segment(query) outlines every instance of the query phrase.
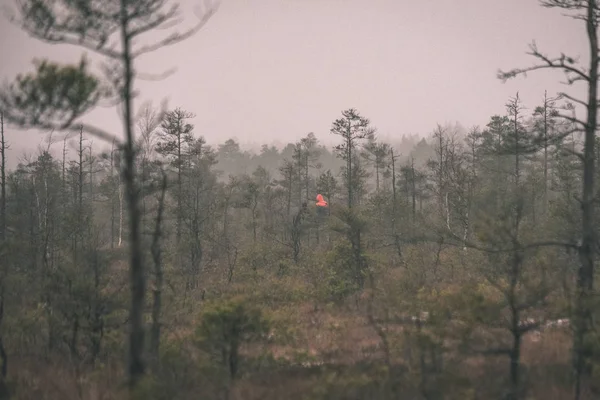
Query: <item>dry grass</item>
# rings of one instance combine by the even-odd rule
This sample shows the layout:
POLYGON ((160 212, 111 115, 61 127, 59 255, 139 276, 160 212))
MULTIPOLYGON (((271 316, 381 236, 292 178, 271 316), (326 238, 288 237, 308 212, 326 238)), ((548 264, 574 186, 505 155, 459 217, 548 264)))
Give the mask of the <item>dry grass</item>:
MULTIPOLYGON (((230 400, 331 399, 384 399, 384 393, 393 386, 398 398, 419 398, 419 383, 422 377, 418 357, 418 345, 414 338, 407 339, 403 332, 415 330, 413 326, 386 325, 394 371, 383 373, 383 354, 381 339, 366 317, 364 303, 368 300, 366 296, 359 297, 359 307, 352 298, 344 304, 332 305, 317 299, 314 285, 296 276, 280 277, 241 270, 237 272, 245 284, 227 285, 223 276, 209 275, 203 284, 212 286, 204 301, 201 288, 183 295, 169 288, 165 289, 163 342, 177 349, 177 356, 169 359, 164 375, 158 381, 178 396, 159 399, 190 400, 200 398, 217 399, 216 390, 210 396, 207 383, 198 380, 203 376, 203 355, 194 345, 194 336, 204 302, 243 294, 249 303, 260 306, 271 321, 273 335, 268 343, 243 347, 243 357, 255 360, 268 352, 277 364, 265 364, 244 374, 234 385, 230 400), (393 382, 386 386, 381 380, 388 375, 393 382), (306 358, 318 362, 307 368, 306 358)), ((53 357, 50 361, 12 355, 9 382, 17 388, 14 400, 121 400, 123 379, 122 360, 118 358, 95 370, 89 367, 75 368, 70 360, 53 357)), ((567 331, 547 330, 535 341, 531 335, 524 339, 522 357, 525 381, 528 387, 528 400, 557 400, 571 397, 568 378, 570 358, 570 337, 567 331)), ((484 400, 498 398, 508 373, 508 359, 504 357, 467 356, 457 351, 446 353, 442 371, 431 374, 430 385, 435 385, 444 392, 444 399, 468 400, 477 398, 484 400)), ((385 279, 385 290, 391 292, 402 278, 400 269, 391 269, 385 279)), ((389 294, 378 301, 393 302, 398 294, 389 294)), ((179 287, 181 282, 173 281, 172 286, 179 287)))
MULTIPOLYGON (((340 312, 314 311, 311 305, 306 304, 299 308, 302 319, 298 324, 303 328, 296 334, 303 339, 296 343, 267 345, 267 349, 275 356, 287 359, 293 364, 295 352, 302 351, 327 364, 345 365, 347 369, 357 364, 375 360, 381 357, 379 338, 363 317, 340 312)), ((46 362, 32 359, 13 359, 11 367, 11 381, 20 388, 15 399, 26 400, 116 399, 123 376, 119 367, 112 366, 93 372, 88 369, 75 370, 67 360, 46 362)), ((523 351, 523 364, 527 371, 530 399, 550 400, 569 398, 569 387, 564 375, 568 371, 570 338, 565 332, 547 332, 536 342, 525 340, 523 351)), ((279 370, 259 371, 243 378, 235 385, 231 399, 247 400, 270 399, 302 399, 324 384, 322 379, 341 379, 338 375, 326 373, 318 368, 283 367, 279 370)), ((492 388, 498 387, 499 378, 507 374, 508 360, 503 358, 472 357, 459 364, 460 371, 451 372, 467 377, 476 393, 487 399, 484 393, 493 394, 492 388)), ((402 362, 401 352, 397 352, 396 362, 402 362)), ((250 348, 246 355, 254 353, 250 348)))

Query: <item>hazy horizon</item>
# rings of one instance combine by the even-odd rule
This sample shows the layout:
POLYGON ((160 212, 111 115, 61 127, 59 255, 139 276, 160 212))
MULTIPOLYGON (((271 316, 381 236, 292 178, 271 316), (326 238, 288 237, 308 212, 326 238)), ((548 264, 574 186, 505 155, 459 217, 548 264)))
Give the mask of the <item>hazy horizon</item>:
MULTIPOLYGON (((334 143, 328 129, 343 109, 353 107, 370 119, 382 137, 394 138, 412 134, 427 136, 438 124, 459 123, 466 128, 476 125, 484 126, 493 114, 504 114, 504 103, 518 91, 529 112, 540 103, 546 89, 550 95, 565 89, 578 96, 581 88, 569 89, 558 83, 562 76, 557 72, 539 72, 525 79, 519 78, 504 84, 496 78, 496 70, 531 65, 535 60, 526 54, 530 42, 535 39, 541 51, 550 55, 559 55, 561 51, 575 57, 586 54, 583 23, 562 16, 559 11, 540 7, 538 0, 508 0, 501 2, 477 0, 423 0, 416 2, 393 0, 307 0, 263 0, 259 3, 239 0, 223 0, 220 8, 199 34, 178 45, 163 49, 140 60, 137 65, 139 72, 158 74, 177 66, 176 74, 160 81, 136 81, 141 95, 134 106, 138 109, 145 100, 157 105, 166 98, 170 107, 180 107, 195 113, 195 132, 214 144, 233 137, 244 147, 292 142, 313 131, 324 144, 334 143)), ((12 80, 16 74, 31 71, 33 58, 44 58, 64 62, 76 61, 84 51, 72 46, 46 44, 29 37, 16 26, 4 21, 0 26, 0 47, 7 56, 0 66, 0 81, 12 80)), ((6 136, 12 147, 9 156, 12 164, 27 149, 33 150, 45 139, 34 132, 18 131, 8 127, 6 136)), ((117 133, 122 130, 115 108, 95 110, 85 121, 117 133)), ((180 0, 187 13, 186 24, 195 22, 191 10, 198 0, 180 0)))

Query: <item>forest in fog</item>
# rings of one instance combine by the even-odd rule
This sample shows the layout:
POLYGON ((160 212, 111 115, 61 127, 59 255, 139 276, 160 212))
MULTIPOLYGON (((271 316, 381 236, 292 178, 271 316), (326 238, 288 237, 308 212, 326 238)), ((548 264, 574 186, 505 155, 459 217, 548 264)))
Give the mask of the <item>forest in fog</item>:
POLYGON ((599 254, 597 217, 600 144, 596 142, 598 98, 598 30, 600 7, 595 0, 543 0, 540 5, 574 16, 586 28, 590 61, 581 64, 569 54, 547 55, 532 44, 529 64, 497 74, 500 82, 545 69, 566 80, 565 93, 540 92, 535 104, 524 104, 517 91, 483 126, 431 123, 430 133, 421 137, 401 135, 385 141, 377 130, 377 122, 350 105, 332 117, 328 131, 311 133, 280 148, 265 143, 259 151, 245 150, 235 138, 210 144, 192 123, 199 110, 161 107, 137 101, 135 73, 140 56, 183 41, 203 28, 217 9, 208 9, 195 27, 142 46, 138 38, 177 21, 169 0, 54 1, 20 0, 17 10, 22 29, 44 42, 73 44, 107 59, 100 74, 85 59, 74 65, 42 60, 0 89, 1 165, 0 224, 0 399, 258 400, 267 399, 582 400, 600 398, 600 344, 596 268, 599 254), (86 124, 86 114, 107 101, 115 104, 123 120, 122 134, 86 124), (20 164, 9 169, 10 142, 24 129, 38 129, 46 136, 38 150, 15 156, 20 164), (586 86, 584 99, 568 93, 574 85, 586 86))

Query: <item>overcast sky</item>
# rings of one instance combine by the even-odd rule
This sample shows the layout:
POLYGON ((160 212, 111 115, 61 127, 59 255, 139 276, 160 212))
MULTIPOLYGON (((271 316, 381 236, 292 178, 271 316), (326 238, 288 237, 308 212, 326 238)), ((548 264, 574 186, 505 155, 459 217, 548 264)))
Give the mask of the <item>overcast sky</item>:
MULTIPOLYGON (((311 131, 328 142, 330 124, 345 108, 354 107, 367 116, 385 137, 413 133, 427 136, 438 123, 459 121, 463 126, 484 125, 492 114, 503 113, 505 101, 518 90, 530 110, 539 103, 546 88, 551 95, 563 89, 561 73, 538 73, 503 84, 496 77, 497 69, 528 65, 534 60, 526 54, 528 44, 535 38, 539 48, 550 55, 565 51, 574 56, 586 54, 585 30, 582 23, 562 16, 560 11, 542 8, 536 0, 223 0, 220 9, 197 36, 140 60, 139 71, 154 73, 177 67, 174 75, 160 82, 137 81, 142 99, 158 102, 167 97, 170 106, 179 106, 195 113, 196 132, 214 143, 235 136, 241 143, 294 141, 311 131)), ((32 59, 45 57, 64 62, 76 60, 82 51, 76 47, 44 44, 30 37, 4 20, 0 25, 0 77, 2 81, 30 69, 32 59)), ((87 121, 113 131, 122 130, 115 109, 92 113, 87 121)), ((36 145, 41 138, 28 133, 9 131, 8 138, 16 149, 36 145)), ((185 10, 201 0, 181 0, 185 10)), ((188 11, 187 23, 193 23, 194 15, 188 11)))

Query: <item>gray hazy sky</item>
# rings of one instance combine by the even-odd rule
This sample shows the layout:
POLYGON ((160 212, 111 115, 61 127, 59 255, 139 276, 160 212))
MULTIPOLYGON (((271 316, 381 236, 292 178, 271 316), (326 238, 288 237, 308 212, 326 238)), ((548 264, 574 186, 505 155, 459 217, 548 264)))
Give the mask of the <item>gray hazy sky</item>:
MULTIPOLYGON (((220 9, 199 34, 184 42, 141 59, 137 69, 153 74, 177 66, 176 74, 160 82, 137 81, 142 100, 152 100, 157 104, 166 97, 170 106, 179 106, 196 113, 196 132, 214 143, 235 136, 242 144, 251 142, 293 141, 311 131, 327 143, 331 124, 344 108, 354 107, 370 119, 382 135, 390 137, 413 133, 428 135, 437 123, 460 122, 463 126, 484 125, 492 114, 503 113, 505 101, 518 90, 530 110, 537 105, 546 89, 552 94, 565 88, 558 83, 563 77, 560 72, 534 74, 503 84, 495 78, 497 69, 528 65, 534 60, 525 54, 528 44, 535 38, 540 49, 549 54, 565 51, 575 56, 586 54, 586 44, 583 23, 561 16, 561 11, 541 8, 537 0, 223 0, 220 9)), ((47 57, 64 62, 76 60, 82 51, 76 47, 46 44, 30 38, 16 27, 4 21, 0 23, 0 80, 11 78, 17 73, 30 70, 32 57, 47 57)), ((114 131, 122 130, 115 109, 96 111, 87 121, 114 131)), ((36 144, 41 139, 29 133, 8 132, 13 148, 36 144)), ((200 0, 180 0, 186 11, 200 0)), ((191 14, 186 20, 191 24, 195 17, 191 14)))

